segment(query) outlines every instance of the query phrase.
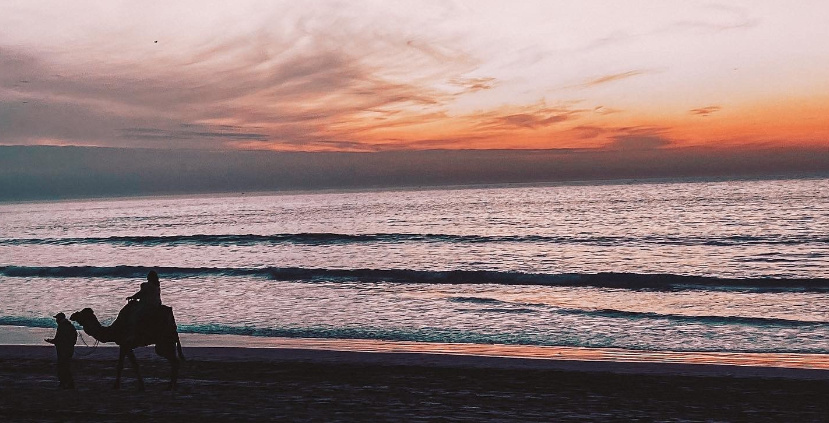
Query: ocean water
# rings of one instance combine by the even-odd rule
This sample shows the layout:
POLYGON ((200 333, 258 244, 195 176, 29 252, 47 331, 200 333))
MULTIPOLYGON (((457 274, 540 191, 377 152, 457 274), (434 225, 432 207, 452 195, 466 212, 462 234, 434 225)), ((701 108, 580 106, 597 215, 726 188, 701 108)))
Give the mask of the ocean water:
POLYGON ((160 272, 163 302, 173 307, 181 332, 236 334, 261 336, 625 348, 634 350, 829 353, 829 179, 629 182, 543 186, 326 193, 168 197, 0 204, 0 325, 51 327, 50 315, 92 307, 103 321, 111 321, 151 268, 160 272))

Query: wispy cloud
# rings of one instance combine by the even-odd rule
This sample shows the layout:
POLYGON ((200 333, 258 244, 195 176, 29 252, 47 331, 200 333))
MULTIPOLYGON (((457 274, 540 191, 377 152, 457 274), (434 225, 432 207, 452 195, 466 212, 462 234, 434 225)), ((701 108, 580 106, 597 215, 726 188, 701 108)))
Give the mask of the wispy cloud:
POLYGON ((252 129, 229 125, 204 125, 182 124, 179 129, 139 128, 124 128, 120 130, 122 137, 130 139, 157 139, 180 140, 216 139, 225 140, 249 140, 264 141, 268 140, 268 135, 263 133, 257 133, 245 132, 244 129, 252 129))
POLYGON ((450 80, 449 83, 459 87, 463 90, 461 93, 473 92, 492 89, 496 82, 495 78, 487 77, 489 78, 458 78, 450 80))
POLYGON ((691 109, 689 112, 690 114, 705 117, 717 112, 719 112, 722 108, 721 106, 713 105, 712 106, 708 106, 700 108, 691 109))
MULTIPOLYGON (((3 144, 36 139, 98 140, 124 146, 133 140, 133 146, 158 146, 160 141, 201 141, 203 146, 213 148, 239 141, 266 141, 294 146, 332 145, 332 140, 349 138, 352 130, 358 132, 366 123, 360 117, 372 111, 385 117, 378 126, 402 125, 412 119, 411 113, 399 113, 407 108, 418 107, 421 114, 434 116, 435 110, 458 93, 433 88, 440 80, 451 79, 468 91, 486 89, 493 80, 484 78, 466 79, 461 76, 467 68, 450 62, 435 63, 431 75, 403 81, 387 75, 389 67, 377 68, 372 61, 352 52, 328 48, 321 37, 316 44, 312 41, 305 49, 290 55, 273 46, 281 40, 259 39, 254 43, 241 39, 211 46, 163 67, 105 65, 93 71, 60 76, 51 74, 48 59, 8 48, 0 49, 0 90, 9 94, 0 111, 15 115, 15 119, 0 122, 3 144), (222 61, 212 55, 222 53, 222 61)), ((338 141, 339 145, 350 145, 353 141, 338 141)), ((177 143, 181 146, 194 147, 192 143, 177 143)), ((407 56, 412 52, 397 52, 407 56)))
POLYGON ((760 19, 751 16, 748 10, 744 8, 719 4, 710 4, 705 7, 709 13, 707 19, 691 19, 679 20, 672 25, 681 28, 689 28, 722 31, 751 28, 756 26, 760 23, 760 19))
POLYGON ((582 112, 581 110, 576 110, 564 107, 548 107, 542 103, 538 105, 521 107, 511 107, 476 115, 471 115, 466 118, 480 120, 479 126, 491 130, 497 129, 502 130, 508 130, 517 128, 530 129, 536 129, 545 128, 565 121, 572 118, 582 112))
POLYGON ((620 113, 622 112, 622 110, 609 107, 603 106, 600 105, 593 108, 593 113, 595 113, 601 115, 607 115, 611 114, 620 113))
POLYGON ((651 70, 641 69, 637 69, 639 70, 634 70, 618 73, 606 75, 586 81, 586 82, 581 85, 585 87, 590 87, 619 81, 630 78, 636 76, 646 74, 652 72, 651 70))

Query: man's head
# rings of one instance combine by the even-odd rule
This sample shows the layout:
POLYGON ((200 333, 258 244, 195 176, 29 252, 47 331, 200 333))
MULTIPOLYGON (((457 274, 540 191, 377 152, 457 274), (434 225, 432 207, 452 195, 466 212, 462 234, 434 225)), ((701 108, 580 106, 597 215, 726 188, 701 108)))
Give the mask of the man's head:
POLYGON ((59 312, 59 313, 54 316, 53 317, 57 320, 55 321, 60 322, 66 319, 66 317, 64 313, 63 312, 59 312))
POLYGON ((160 283, 159 280, 158 274, 153 270, 148 273, 147 278, 148 282, 153 283, 157 285, 160 283))

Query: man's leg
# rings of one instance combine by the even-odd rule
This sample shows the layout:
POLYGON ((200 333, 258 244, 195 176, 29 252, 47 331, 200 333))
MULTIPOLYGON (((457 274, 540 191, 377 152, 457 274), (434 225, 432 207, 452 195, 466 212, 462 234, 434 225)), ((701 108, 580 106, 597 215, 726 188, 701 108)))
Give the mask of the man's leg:
POLYGON ((57 360, 58 373, 59 385, 62 388, 66 388, 68 383, 67 374, 67 360, 64 354, 59 353, 57 360))
POLYGON ((65 378, 66 382, 65 387, 69 389, 74 389, 74 379, 72 373, 72 358, 74 351, 70 352, 65 358, 65 378))

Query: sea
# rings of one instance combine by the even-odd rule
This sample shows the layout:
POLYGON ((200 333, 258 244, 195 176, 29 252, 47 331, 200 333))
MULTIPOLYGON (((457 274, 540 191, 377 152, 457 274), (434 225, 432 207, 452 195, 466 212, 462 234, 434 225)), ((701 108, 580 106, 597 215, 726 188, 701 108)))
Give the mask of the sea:
POLYGON ((290 193, 241 193, 220 195, 72 200, 0 204, 0 327, 54 327, 53 314, 91 307, 104 322, 111 322, 152 268, 160 274, 163 303, 172 306, 180 332, 264 337, 608 348, 647 351, 686 351, 829 354, 829 178, 621 181, 537 185, 290 193))

